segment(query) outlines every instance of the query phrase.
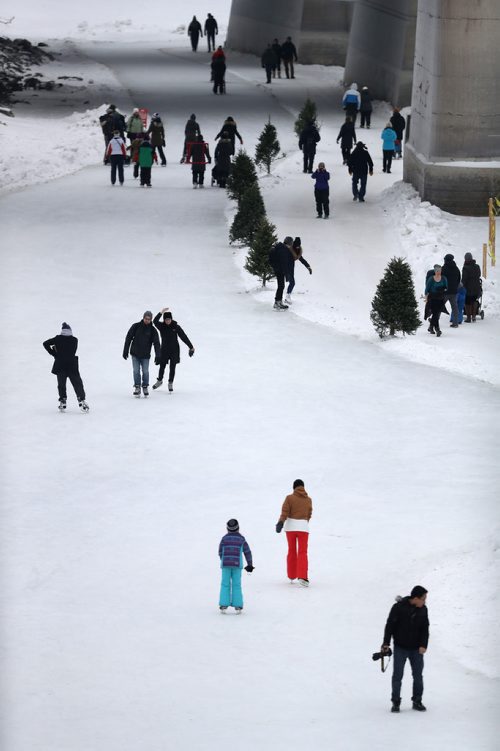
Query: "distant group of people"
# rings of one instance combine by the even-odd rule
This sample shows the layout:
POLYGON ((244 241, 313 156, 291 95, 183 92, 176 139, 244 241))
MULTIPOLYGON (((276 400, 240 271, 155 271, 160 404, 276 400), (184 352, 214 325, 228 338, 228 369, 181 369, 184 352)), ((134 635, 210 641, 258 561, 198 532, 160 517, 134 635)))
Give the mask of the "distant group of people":
POLYGON ((268 44, 261 56, 261 64, 266 72, 266 83, 270 84, 273 78, 281 78, 281 63, 283 63, 286 78, 295 79, 294 62, 298 62, 298 57, 296 48, 290 36, 289 35, 281 45, 276 37, 273 42, 268 44))
POLYGON ((469 251, 464 255, 464 263, 461 273, 455 261, 453 254, 446 254, 444 258, 444 265, 437 264, 427 272, 425 287, 425 305, 424 320, 429 319, 428 333, 441 337, 442 332, 440 328, 440 317, 443 312, 448 313, 445 303, 449 302, 451 307, 450 328, 458 328, 464 319, 464 309, 466 314, 465 323, 474 323, 477 319, 482 291, 481 269, 469 251))
MULTIPOLYGON (((208 48, 208 52, 215 50, 215 38, 218 33, 218 26, 215 18, 209 12, 204 24, 204 30, 207 41, 208 48)), ((193 16, 192 20, 188 26, 187 33, 190 39, 193 53, 197 51, 200 36, 203 37, 203 30, 201 24, 195 16, 193 16)))

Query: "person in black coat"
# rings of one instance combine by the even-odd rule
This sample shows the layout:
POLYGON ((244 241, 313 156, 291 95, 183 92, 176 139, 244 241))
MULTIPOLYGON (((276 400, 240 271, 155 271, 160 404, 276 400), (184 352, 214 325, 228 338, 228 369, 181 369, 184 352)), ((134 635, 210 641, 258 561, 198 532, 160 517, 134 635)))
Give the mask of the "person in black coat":
POLYGON ((43 346, 46 350, 54 359, 54 363, 51 372, 57 376, 58 391, 59 397, 59 410, 63 412, 66 408, 67 398, 66 382, 68 377, 69 378, 75 392, 80 408, 83 412, 89 412, 89 407, 85 400, 85 393, 83 383, 79 371, 78 358, 76 354, 78 343, 78 339, 72 335, 71 327, 63 321, 60 334, 43 342, 43 346))
POLYGON ((275 274, 277 282, 277 287, 274 305, 274 309, 279 310, 288 310, 288 305, 283 304, 282 300, 285 284, 285 278, 290 269, 291 255, 293 247, 293 237, 287 236, 282 243, 279 242, 273 246, 269 254, 269 262, 275 274))
POLYGON ((180 161, 184 163, 188 157, 188 149, 191 148, 187 145, 196 141, 198 136, 201 132, 200 127, 196 119, 196 115, 193 113, 188 120, 185 127, 185 137, 182 157, 180 161))
POLYGON ((303 152, 303 173, 312 173, 313 167, 314 157, 316 153, 316 145, 321 139, 318 129, 313 121, 309 121, 301 132, 299 139, 299 147, 303 152))
POLYGON ((211 156, 210 156, 208 144, 204 142, 203 135, 200 133, 196 141, 191 145, 190 156, 190 161, 192 165, 192 178, 193 188, 204 188, 204 174, 205 176, 206 162, 211 163, 211 156))
POLYGON ((364 128, 366 124, 366 128, 370 128, 371 121, 372 105, 372 101, 368 86, 363 86, 360 95, 360 118, 361 116, 360 128, 364 128))
POLYGON ((207 40, 208 48, 208 52, 215 50, 215 37, 218 32, 218 27, 216 19, 214 18, 212 14, 208 13, 207 19, 205 20, 204 29, 207 40))
POLYGON ((275 66, 272 71, 274 79, 277 73, 279 78, 281 78, 281 67, 282 51, 282 47, 279 43, 278 38, 274 38, 272 45, 272 48, 275 54, 275 66))
POLYGON ((461 279, 461 274, 454 260, 454 257, 451 253, 444 256, 444 263, 442 267, 442 275, 446 277, 448 284, 444 300, 450 302, 451 310, 451 327, 458 328, 458 313, 457 294, 461 279))
POLYGON ((152 386, 155 390, 162 385, 164 373, 167 363, 169 363, 168 390, 173 392, 173 383, 175 376, 176 366, 180 361, 180 350, 178 338, 189 348, 189 356, 192 357, 195 351, 194 347, 189 339, 179 324, 172 318, 172 314, 167 307, 154 317, 154 324, 158 330, 161 336, 161 351, 159 363, 160 367, 156 383, 152 386), (163 315, 163 322, 160 320, 163 315))
POLYGON ((464 257, 464 265, 462 271, 462 282, 466 290, 465 310, 466 316, 465 322, 475 322, 478 309, 478 300, 482 295, 481 269, 474 259, 471 253, 467 252, 464 257))
POLYGON ((211 69, 212 73, 213 89, 214 94, 218 93, 223 94, 225 93, 225 82, 226 62, 224 53, 220 45, 212 56, 211 69))
POLYGON ((99 117, 99 121, 102 129, 105 142, 106 150, 105 148, 104 164, 107 164, 109 160, 106 154, 107 148, 109 141, 113 138, 115 131, 119 131, 121 139, 125 139, 126 122, 124 116, 117 110, 115 105, 111 104, 107 109, 105 114, 99 117))
POLYGON ((228 116, 224 122, 222 128, 216 136, 214 140, 220 139, 225 131, 228 134, 232 144, 232 153, 235 154, 235 139, 237 136, 241 144, 243 144, 243 140, 237 129, 237 124, 232 116, 228 116))
POLYGON ((271 44, 268 44, 261 57, 261 63, 266 72, 266 83, 270 84, 271 82, 273 70, 276 71, 276 56, 271 44))
POLYGON ((395 158, 402 158, 402 148, 403 132, 405 128, 406 122, 404 117, 400 113, 400 109, 394 106, 393 110, 393 114, 390 119, 391 124, 393 129, 396 133, 397 138, 395 144, 395 158))
POLYGON ((215 179, 221 188, 225 188, 227 179, 231 169, 231 158, 233 151, 232 143, 227 132, 224 132, 219 142, 216 147, 214 155, 215 161, 215 165, 212 174, 212 186, 215 179))
POLYGON ((424 655, 427 649, 429 637, 429 622, 426 604, 427 590, 418 584, 412 590, 409 596, 402 598, 397 598, 397 602, 391 609, 386 623, 381 651, 387 653, 392 638, 394 643, 393 648, 394 656, 392 682, 392 712, 399 712, 401 697, 401 687, 406 659, 410 661, 413 677, 413 693, 412 698, 413 708, 419 711, 425 711, 426 707, 422 704, 424 655))
POLYGON ((202 28, 200 23, 194 15, 190 24, 189 24, 187 33, 190 38, 192 47, 192 51, 197 51, 198 43, 200 35, 203 37, 203 33, 202 28))
POLYGON ((291 37, 289 35, 283 44, 281 48, 281 57, 283 61, 285 70, 286 78, 290 78, 294 79, 294 61, 297 62, 298 58, 296 48, 292 41, 291 37))
POLYGON ((373 176, 373 162, 365 145, 363 142, 358 141, 355 148, 348 159, 348 165, 349 173, 352 177, 352 184, 353 200, 358 200, 363 203, 366 190, 366 186, 368 173, 373 176))
POLYGON ((155 353, 155 362, 160 362, 160 345, 158 333, 152 324, 152 312, 148 310, 144 313, 142 321, 132 324, 126 336, 123 352, 123 358, 127 360, 130 352, 132 358, 134 385, 134 396, 140 396, 141 386, 141 369, 142 371, 142 385, 144 397, 149 395, 149 362, 151 354, 151 348, 154 347, 155 353))
POLYGON ((355 126, 351 117, 347 115, 345 122, 341 127, 336 140, 337 143, 341 142, 341 149, 343 160, 343 164, 346 165, 353 146, 356 142, 355 126))

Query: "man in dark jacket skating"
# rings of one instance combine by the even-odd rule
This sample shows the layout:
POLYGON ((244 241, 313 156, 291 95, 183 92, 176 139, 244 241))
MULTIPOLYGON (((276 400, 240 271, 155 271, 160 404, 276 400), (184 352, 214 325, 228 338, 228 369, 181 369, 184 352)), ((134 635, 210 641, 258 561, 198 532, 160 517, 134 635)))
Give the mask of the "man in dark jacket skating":
POLYGON ((46 350, 54 359, 54 363, 51 372, 57 376, 57 380, 59 397, 59 411, 66 411, 67 396, 66 385, 68 377, 75 391, 75 392, 81 412, 89 412, 89 407, 85 400, 85 391, 79 371, 78 358, 76 355, 78 344, 78 339, 72 335, 71 327, 63 321, 60 334, 43 342, 43 346, 46 350))
POLYGON ((203 36, 202 28, 200 23, 194 15, 192 20, 188 27, 188 35, 190 39, 192 47, 192 51, 197 51, 198 43, 200 35, 203 36))
POLYGON ((392 117, 391 115, 390 122, 392 127, 396 133, 395 152, 395 158, 402 159, 402 148, 403 132, 405 128, 406 123, 405 118, 400 114, 400 108, 394 107, 392 117))
POLYGON ((269 254, 269 262, 275 274, 277 282, 277 287, 274 305, 274 310, 288 310, 288 305, 285 305, 282 301, 285 283, 285 278, 289 268, 290 256, 293 246, 293 237, 287 236, 282 243, 279 242, 273 246, 269 254))
POLYGON ((207 19, 205 21, 204 27, 205 35, 207 39, 208 48, 208 52, 215 50, 215 37, 218 33, 218 27, 216 19, 214 18, 212 14, 208 13, 207 19))
POLYGON ((406 659, 410 661, 413 678, 413 692, 412 696, 413 708, 418 711, 426 711, 426 707, 422 704, 424 655, 427 649, 429 637, 429 622, 426 604, 427 590, 418 584, 412 590, 409 596, 402 598, 397 598, 397 602, 391 609, 386 623, 381 651, 387 653, 392 638, 394 656, 392 682, 392 712, 400 712, 401 688, 406 659))
POLYGON ((191 342, 179 324, 172 318, 172 314, 167 307, 154 317, 154 324, 160 333, 161 339, 161 350, 159 362, 160 367, 157 380, 153 387, 154 391, 162 385, 164 373, 167 363, 169 363, 168 391, 173 392, 173 383, 175 376, 176 365, 180 362, 180 349, 178 339, 180 338, 189 349, 189 356, 193 357, 195 350, 191 342), (163 315, 163 322, 161 319, 163 315))
POLYGON ((150 138, 150 142, 154 156, 157 148, 160 156, 162 166, 166 166, 167 162, 163 149, 165 146, 165 132, 162 120, 159 113, 154 113, 147 131, 150 138))
POLYGON ((345 121, 341 127, 336 140, 338 144, 340 140, 341 149, 343 160, 343 164, 346 165, 348 161, 353 146, 356 142, 355 126, 351 117, 347 116, 345 121))
POLYGON ((309 121, 301 132, 299 139, 299 147, 303 153, 303 173, 312 173, 313 167, 314 157, 316 153, 316 145, 321 139, 318 129, 313 121, 309 121))
POLYGON ((364 198, 366 191, 366 186, 368 173, 373 176, 373 162, 369 153, 364 143, 358 141, 355 148, 348 159, 348 165, 349 173, 352 177, 352 189, 354 201, 364 202, 364 198))
POLYGON ((151 348, 154 347, 155 353, 155 362, 160 363, 160 345, 158 333, 156 329, 152 324, 152 312, 148 310, 144 313, 142 321, 132 324, 126 336, 123 352, 123 358, 127 360, 130 352, 132 358, 134 385, 133 396, 140 397, 141 390, 141 369, 142 371, 142 383, 143 393, 146 398, 149 394, 149 362, 151 354, 151 348))

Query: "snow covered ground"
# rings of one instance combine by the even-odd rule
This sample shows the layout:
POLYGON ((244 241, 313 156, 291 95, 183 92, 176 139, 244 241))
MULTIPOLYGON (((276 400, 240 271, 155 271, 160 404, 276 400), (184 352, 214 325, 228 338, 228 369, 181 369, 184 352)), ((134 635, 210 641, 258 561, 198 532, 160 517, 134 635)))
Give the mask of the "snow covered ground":
MULTIPOLYGON (((297 80, 266 85, 255 57, 231 54, 227 98, 214 97, 209 88, 206 51, 194 57, 178 32, 179 10, 166 11, 161 43, 139 29, 140 21, 117 25, 91 7, 78 38, 50 43, 62 53, 49 75, 80 75, 85 81, 36 97, 1 122, 3 327, 1 459, 4 479, 2 521, 3 659, 1 748, 7 751, 117 751, 235 747, 239 749, 385 749, 405 741, 405 749, 494 751, 499 731, 493 714, 499 698, 498 506, 499 332, 497 277, 489 273, 484 299, 485 320, 433 338, 425 332, 381 343, 369 326, 370 300, 390 257, 405 254, 421 282, 428 267, 451 251, 460 262, 464 252, 482 247, 486 221, 453 217, 425 204, 401 181, 402 165, 396 161, 392 177, 381 173, 379 134, 390 109, 380 102, 371 131, 362 133, 377 164, 364 206, 353 204, 335 140, 342 118, 339 106, 341 69, 299 67, 297 80), (227 246, 227 225, 233 209, 221 190, 191 191, 189 168, 179 164, 184 122, 195 111, 210 144, 228 113, 236 117, 249 154, 269 114, 276 125, 285 155, 261 182, 268 215, 282 234, 300 235, 314 275, 297 274, 296 302, 286 315, 271 311, 272 289, 261 291, 242 269, 245 251, 227 246), (425 668, 427 715, 408 712, 411 683, 406 675, 403 714, 389 716, 390 677, 372 663, 393 598, 420 582, 429 589, 431 640, 425 668), (163 114, 167 129, 167 170, 154 169, 152 191, 140 190, 128 169, 124 189, 110 187, 96 120, 103 104, 112 100, 125 112, 142 104, 163 114), (120 359, 125 330, 149 307, 156 311, 168 304, 197 347, 193 360, 183 354, 172 396, 160 389, 147 400, 132 400, 130 363, 120 359), (285 540, 273 531, 283 498, 296 476, 302 476, 313 499, 309 590, 298 590, 285 579, 285 540), (332 171, 333 213, 329 222, 316 222, 310 178, 302 174, 292 127, 294 116, 308 94, 317 102, 323 129, 318 155, 332 171), (245 612, 241 619, 219 617, 217 545, 229 517, 236 516, 254 552, 256 572, 244 578, 245 612), (40 342, 58 332, 61 321, 68 319, 80 341, 81 369, 92 413, 80 416, 71 396, 67 415, 57 415, 55 381, 40 342)), ((228 4, 219 0, 205 10, 227 19, 228 4)), ((85 19, 74 16, 68 31, 85 19)))

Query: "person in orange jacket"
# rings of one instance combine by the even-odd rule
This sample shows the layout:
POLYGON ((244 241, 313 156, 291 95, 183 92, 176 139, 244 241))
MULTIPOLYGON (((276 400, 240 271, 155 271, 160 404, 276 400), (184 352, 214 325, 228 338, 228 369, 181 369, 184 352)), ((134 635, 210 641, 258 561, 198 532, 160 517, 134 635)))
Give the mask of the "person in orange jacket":
POLYGON ((286 496, 278 523, 276 525, 276 532, 280 533, 285 526, 288 544, 287 567, 287 574, 292 584, 297 578, 299 584, 305 587, 309 586, 308 571, 308 548, 309 524, 312 514, 312 501, 305 490, 304 483, 300 478, 293 482, 293 493, 286 496))

